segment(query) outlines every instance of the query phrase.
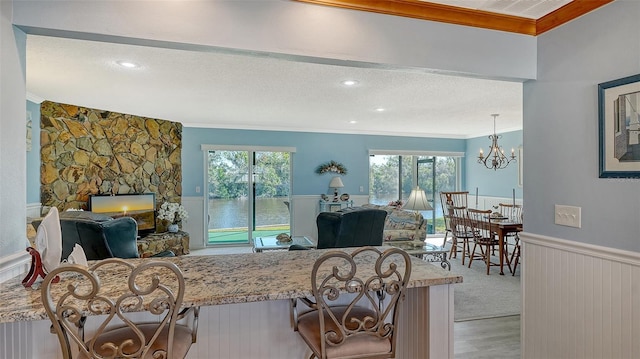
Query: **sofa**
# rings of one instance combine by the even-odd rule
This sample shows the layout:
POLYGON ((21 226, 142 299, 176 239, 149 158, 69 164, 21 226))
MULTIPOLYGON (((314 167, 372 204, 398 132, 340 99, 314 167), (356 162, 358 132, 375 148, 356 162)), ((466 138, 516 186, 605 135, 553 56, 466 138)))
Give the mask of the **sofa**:
POLYGON ((412 240, 417 239, 422 240, 426 239, 427 223, 421 214, 416 215, 415 211, 402 210, 392 206, 369 204, 363 204, 361 208, 379 209, 387 212, 383 233, 383 237, 385 241, 402 240, 412 240))

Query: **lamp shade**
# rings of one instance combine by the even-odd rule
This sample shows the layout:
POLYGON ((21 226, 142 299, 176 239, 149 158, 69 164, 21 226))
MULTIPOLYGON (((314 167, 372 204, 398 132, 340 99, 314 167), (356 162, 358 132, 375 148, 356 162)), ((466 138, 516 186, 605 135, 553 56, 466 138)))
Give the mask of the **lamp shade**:
POLYGON ((411 192, 406 204, 403 205, 403 209, 410 210, 420 211, 429 210, 434 210, 428 202, 426 195, 424 191, 418 187, 415 187, 411 192))
POLYGON ((336 176, 332 178, 329 184, 329 187, 332 188, 340 188, 344 187, 344 185, 341 179, 341 177, 336 176))

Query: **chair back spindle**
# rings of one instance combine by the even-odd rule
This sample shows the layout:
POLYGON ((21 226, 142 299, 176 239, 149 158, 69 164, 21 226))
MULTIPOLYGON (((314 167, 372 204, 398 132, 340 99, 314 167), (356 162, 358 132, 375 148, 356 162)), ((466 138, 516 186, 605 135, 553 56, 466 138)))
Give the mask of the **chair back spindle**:
POLYGON ((523 206, 519 204, 511 204, 499 203, 499 210, 502 215, 507 218, 511 221, 515 222, 522 223, 523 219, 523 206))

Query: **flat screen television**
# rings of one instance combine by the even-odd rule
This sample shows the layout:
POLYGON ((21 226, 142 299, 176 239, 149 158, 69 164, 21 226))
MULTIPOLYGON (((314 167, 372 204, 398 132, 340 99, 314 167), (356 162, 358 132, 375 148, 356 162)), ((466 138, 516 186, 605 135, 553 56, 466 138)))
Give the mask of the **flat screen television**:
POLYGON ((128 216, 132 218, 137 222, 138 228, 138 235, 142 236, 156 231, 156 208, 155 193, 144 193, 142 194, 128 194, 106 195, 92 195, 89 197, 88 210, 97 213, 105 214, 114 218, 128 216))

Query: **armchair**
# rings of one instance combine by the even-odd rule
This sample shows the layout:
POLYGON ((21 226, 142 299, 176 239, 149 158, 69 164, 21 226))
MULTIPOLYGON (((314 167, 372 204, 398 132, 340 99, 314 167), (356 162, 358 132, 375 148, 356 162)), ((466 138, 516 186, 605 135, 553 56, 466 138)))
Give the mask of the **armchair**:
MULTIPOLYGON (((383 242, 383 235, 385 220, 388 213, 384 210, 357 207, 353 208, 349 208, 334 212, 323 212, 319 213, 316 219, 318 234, 317 249, 354 247, 369 246, 380 246, 383 242)), ((291 245, 288 250, 305 250, 310 248, 298 245, 291 245)))
POLYGON ((317 216, 316 220, 318 231, 318 236, 317 249, 369 246, 380 246, 383 242, 383 233, 387 212, 383 210, 363 208, 355 207, 357 208, 350 208, 335 212, 322 212, 317 216))
MULTIPOLYGON (((76 243, 84 249, 87 260, 100 260, 108 258, 138 258, 137 237, 137 224, 134 219, 127 217, 112 218, 108 216, 85 211, 65 211, 60 214, 60 225, 62 233, 62 259, 66 259, 72 251, 76 243)), ((159 257, 174 256, 174 252, 167 251, 155 255, 159 257)), ((33 224, 37 228, 39 222, 34 220, 33 224)))

